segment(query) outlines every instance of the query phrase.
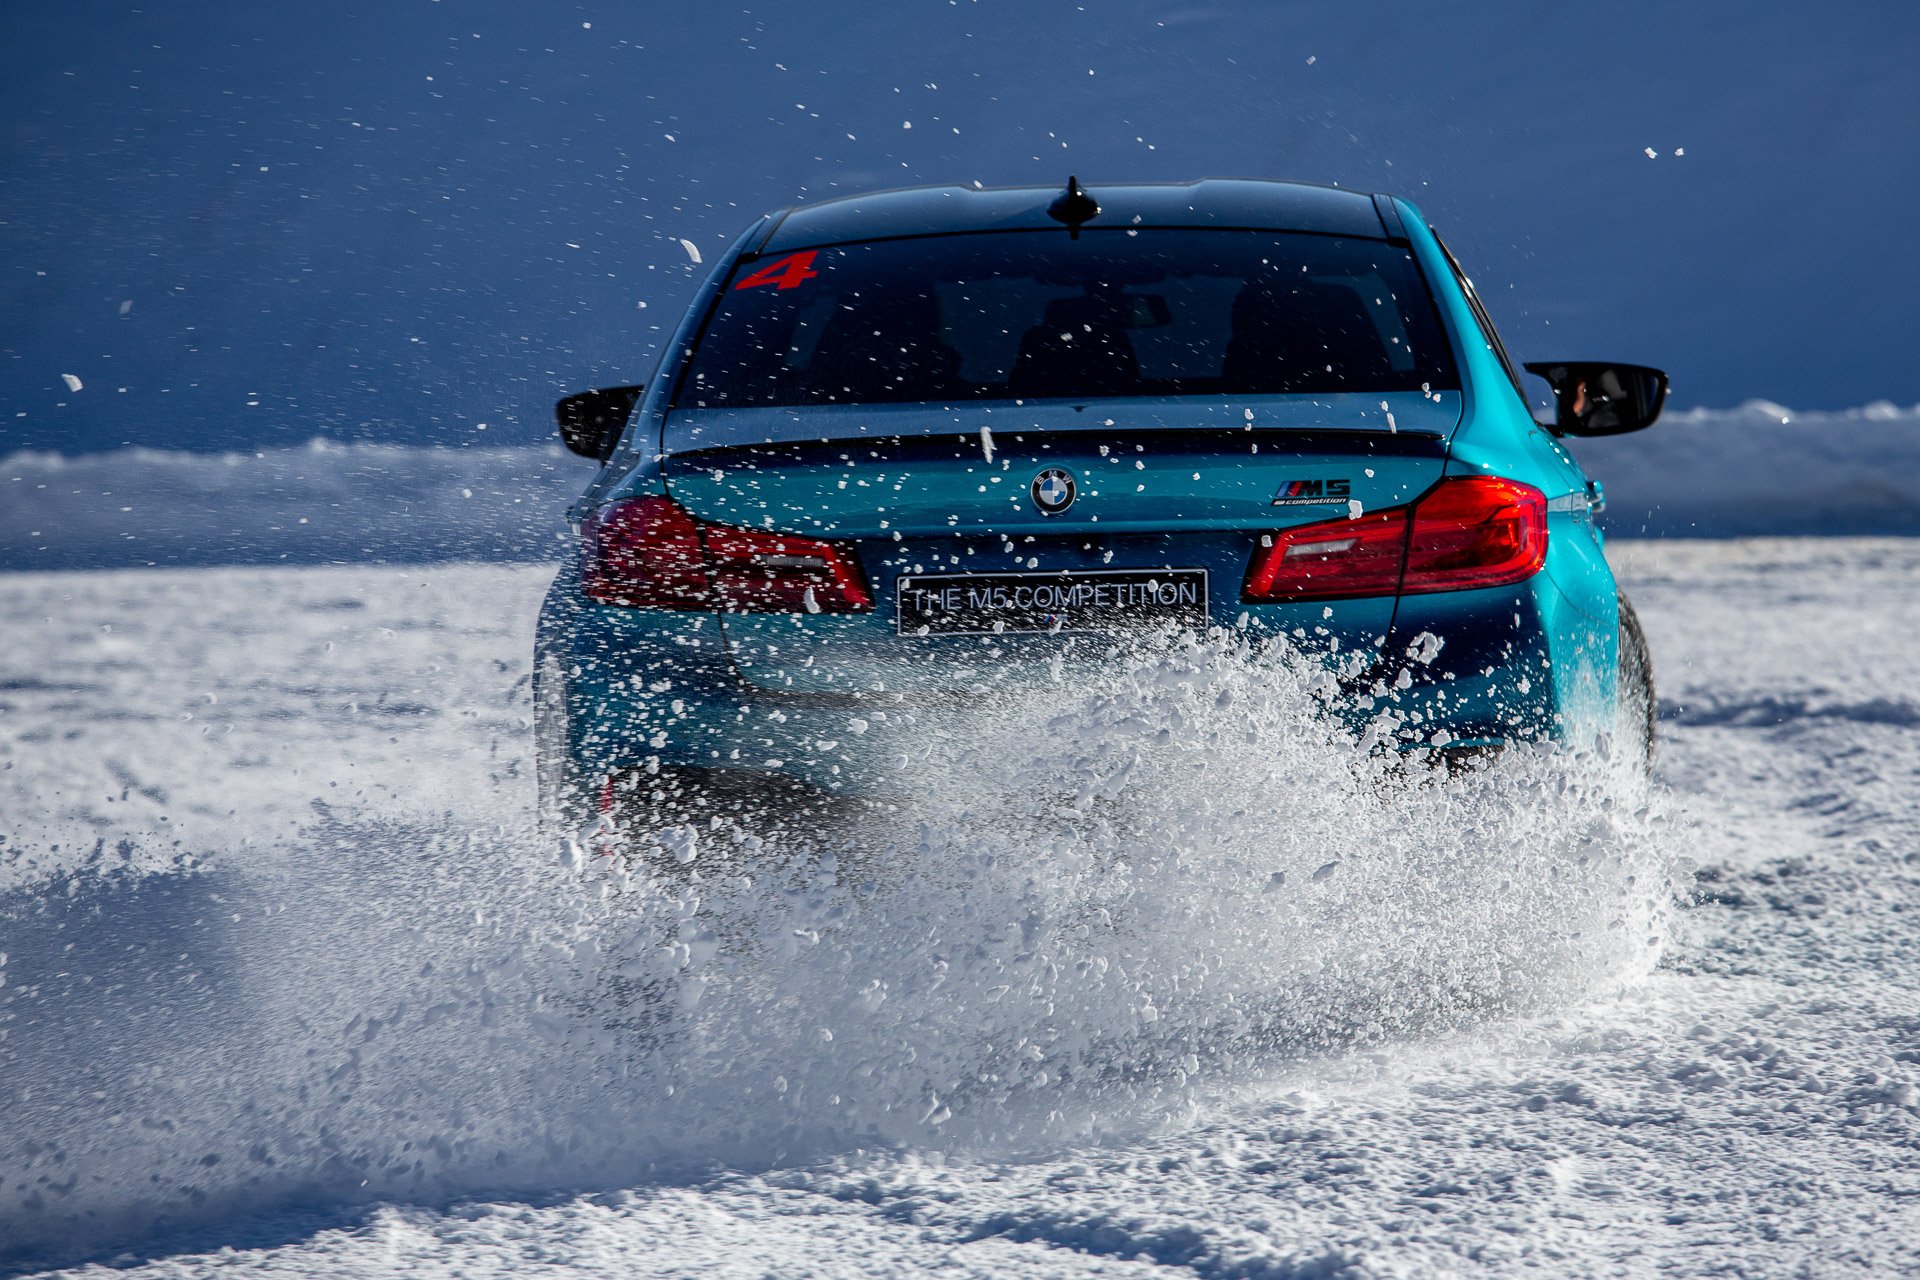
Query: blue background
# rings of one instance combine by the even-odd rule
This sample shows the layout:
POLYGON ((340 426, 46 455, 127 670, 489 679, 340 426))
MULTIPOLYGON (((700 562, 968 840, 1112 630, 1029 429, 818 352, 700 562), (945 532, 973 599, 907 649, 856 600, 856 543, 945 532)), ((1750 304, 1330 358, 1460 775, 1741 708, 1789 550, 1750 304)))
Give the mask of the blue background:
POLYGON ((687 6, 411 0, 368 6, 182 2, 0 6, 0 449, 272 447, 319 436, 426 444, 504 444, 546 439, 559 391, 641 377, 698 277, 681 238, 711 257, 755 214, 779 204, 878 186, 951 181, 1007 183, 1270 175, 1397 191, 1420 203, 1465 261, 1521 359, 1607 355, 1670 367, 1680 407, 1766 397, 1805 409, 1920 399, 1917 214, 1920 210, 1920 6, 1840 0, 1820 6, 1595 4, 1542 16, 1530 5, 1089 3, 908 0, 873 5, 687 6))

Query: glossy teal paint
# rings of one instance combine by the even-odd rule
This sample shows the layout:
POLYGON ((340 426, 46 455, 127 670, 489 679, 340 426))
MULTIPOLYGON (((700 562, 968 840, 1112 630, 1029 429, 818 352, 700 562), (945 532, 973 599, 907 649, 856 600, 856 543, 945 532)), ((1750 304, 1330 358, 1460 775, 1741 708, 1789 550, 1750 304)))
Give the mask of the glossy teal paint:
POLYGON ((1400 693, 1400 707, 1432 732, 1475 743, 1497 742, 1516 736, 1586 740, 1611 729, 1618 660, 1618 608, 1615 582, 1588 504, 1587 477, 1566 447, 1535 421, 1498 355, 1484 339, 1469 302, 1422 214, 1408 202, 1397 200, 1414 251, 1436 297, 1461 368, 1465 405, 1449 448, 1448 475, 1493 474, 1531 484, 1549 498, 1549 544, 1545 566, 1506 602, 1480 591, 1401 596, 1388 649, 1401 652, 1424 632, 1447 641, 1435 661, 1408 665, 1412 686, 1400 693), (1512 635, 1502 634, 1501 617, 1511 618, 1512 635))
POLYGON ((542 610, 535 665, 544 754, 558 754, 578 795, 610 773, 666 767, 726 768, 791 775, 832 790, 885 791, 900 756, 980 690, 1083 677, 1098 667, 1106 643, 1094 636, 901 637, 894 632, 895 581, 903 574, 1172 565, 1209 571, 1211 624, 1287 640, 1336 662, 1360 654, 1346 712, 1355 725, 1386 710, 1401 718, 1406 746, 1587 738, 1611 726, 1617 656, 1616 588, 1586 503, 1587 479, 1569 453, 1530 414, 1418 209, 1396 201, 1411 249, 1429 283, 1461 373, 1461 390, 1424 394, 916 405, 668 412, 674 384, 706 311, 739 255, 767 234, 763 220, 724 255, 668 350, 617 451, 574 513, 626 496, 666 493, 705 519, 854 542, 878 606, 866 614, 694 614, 601 607, 580 596, 576 567, 560 572, 542 610), (1260 534, 1336 516, 1337 509, 1273 507, 1277 485, 1296 476, 1344 475, 1363 511, 1410 502, 1447 474, 1499 474, 1538 487, 1551 501, 1546 567, 1526 583, 1485 590, 1279 605, 1242 603, 1239 589, 1260 534), (1071 471, 1081 496, 1062 516, 1042 517, 1026 498, 1032 476, 1051 465, 1071 471), (745 434, 765 443, 747 450, 708 443, 745 434))
POLYGON ((854 541, 875 592, 877 609, 862 615, 739 614, 723 619, 730 653, 744 679, 763 688, 853 692, 1041 683, 1096 656, 1106 645, 1071 636, 901 637, 895 630, 897 583, 905 575, 1162 566, 1207 570, 1212 624, 1267 632, 1321 629, 1332 642, 1379 644, 1391 623, 1392 598, 1251 607, 1239 599, 1250 548, 1260 533, 1345 515, 1348 506, 1274 507, 1279 486, 1299 476, 1334 476, 1349 482, 1352 500, 1369 510, 1406 503, 1439 479, 1445 464, 1445 439, 1460 416, 1458 394, 1263 398, 1202 406, 1123 400, 930 411, 914 406, 753 411, 725 416, 730 437, 745 425, 773 443, 764 449, 698 449, 703 419, 725 411, 678 412, 667 419, 666 491, 703 519, 854 541), (1028 497, 1032 477, 1053 466, 1075 476, 1080 498, 1059 516, 1041 515, 1028 497))

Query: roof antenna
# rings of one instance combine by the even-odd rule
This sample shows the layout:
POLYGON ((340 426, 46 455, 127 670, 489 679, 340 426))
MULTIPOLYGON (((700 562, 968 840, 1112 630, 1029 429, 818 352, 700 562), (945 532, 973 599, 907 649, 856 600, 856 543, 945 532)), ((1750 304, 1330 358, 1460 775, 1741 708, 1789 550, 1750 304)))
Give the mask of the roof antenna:
POLYGON ((1076 176, 1070 176, 1065 192, 1053 200, 1046 210, 1050 216, 1068 227, 1072 239, 1077 239, 1081 225, 1100 214, 1100 207, 1093 197, 1081 188, 1076 176))

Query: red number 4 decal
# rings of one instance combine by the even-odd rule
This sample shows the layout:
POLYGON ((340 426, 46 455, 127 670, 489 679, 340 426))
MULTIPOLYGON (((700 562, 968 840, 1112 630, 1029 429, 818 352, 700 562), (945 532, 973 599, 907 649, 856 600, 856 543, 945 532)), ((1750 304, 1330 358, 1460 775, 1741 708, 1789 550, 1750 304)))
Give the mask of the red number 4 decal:
POLYGON ((735 291, 775 284, 782 290, 795 288, 820 274, 810 268, 818 251, 804 251, 775 261, 755 271, 734 285, 735 291))

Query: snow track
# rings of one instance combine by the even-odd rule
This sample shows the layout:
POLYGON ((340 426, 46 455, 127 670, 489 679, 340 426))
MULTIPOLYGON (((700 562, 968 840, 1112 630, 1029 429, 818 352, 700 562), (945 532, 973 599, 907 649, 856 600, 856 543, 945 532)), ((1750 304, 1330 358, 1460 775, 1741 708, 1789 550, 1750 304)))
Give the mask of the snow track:
POLYGON ((1338 1276, 1417 1274, 1888 1274, 1920 1266, 1920 1022, 1911 923, 1920 835, 1918 543, 1829 540, 1615 545, 1651 638, 1663 695, 1662 794, 1647 813, 1544 761, 1516 759, 1482 780, 1387 795, 1311 739, 1299 689, 1271 672, 1207 684, 1208 653, 1000 721, 936 763, 910 849, 947 871, 872 895, 797 850, 749 887, 619 886, 562 868, 528 830, 526 641, 544 570, 474 566, 17 575, 0 580, 0 945, 0 1252, 18 1270, 96 1260, 150 1274, 922 1274, 1338 1276), (1109 779, 1127 812, 1008 808, 1016 779, 1052 795, 1109 779), (674 995, 674 1018, 607 1026, 607 974, 674 995), (1693 906, 1666 911, 1675 852, 1700 865, 1693 906), (778 964, 729 964, 744 942, 778 964))

